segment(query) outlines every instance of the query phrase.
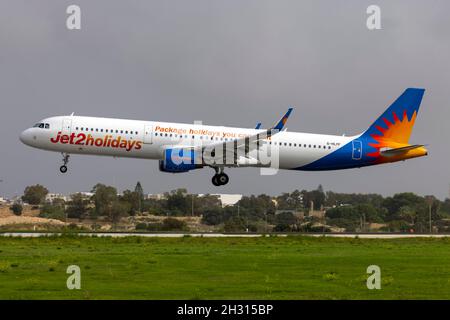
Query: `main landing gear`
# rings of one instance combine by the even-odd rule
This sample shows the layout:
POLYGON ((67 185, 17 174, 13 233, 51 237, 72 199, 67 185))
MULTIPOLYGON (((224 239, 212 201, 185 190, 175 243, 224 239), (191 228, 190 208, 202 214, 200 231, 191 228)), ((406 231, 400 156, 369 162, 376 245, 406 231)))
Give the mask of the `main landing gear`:
POLYGON ((212 179, 212 182, 214 186, 220 186, 225 185, 229 182, 229 178, 228 175, 223 172, 223 168, 215 168, 216 172, 212 179))
POLYGON ((67 164, 68 164, 70 155, 65 153, 61 154, 63 155, 63 164, 60 168, 60 172, 62 173, 66 173, 68 171, 67 164))

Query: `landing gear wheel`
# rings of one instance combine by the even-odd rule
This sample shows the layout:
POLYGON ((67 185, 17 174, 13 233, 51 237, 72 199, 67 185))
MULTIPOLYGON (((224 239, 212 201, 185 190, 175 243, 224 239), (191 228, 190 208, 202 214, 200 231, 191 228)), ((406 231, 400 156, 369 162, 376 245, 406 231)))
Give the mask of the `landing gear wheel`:
POLYGON ((229 182, 229 178, 227 174, 223 173, 222 173, 218 175, 217 179, 220 185, 225 185, 229 182))
POLYGON ((65 153, 62 153, 63 157, 63 164, 60 168, 60 172, 62 173, 66 173, 68 170, 67 165, 69 161, 70 155, 65 153))
POLYGON ((219 174, 215 174, 212 179, 212 182, 214 186, 218 186, 225 185, 229 182, 229 177, 225 173, 221 173, 219 174))
POLYGON ((214 175, 212 179, 212 182, 214 186, 220 186, 218 179, 218 175, 214 175))

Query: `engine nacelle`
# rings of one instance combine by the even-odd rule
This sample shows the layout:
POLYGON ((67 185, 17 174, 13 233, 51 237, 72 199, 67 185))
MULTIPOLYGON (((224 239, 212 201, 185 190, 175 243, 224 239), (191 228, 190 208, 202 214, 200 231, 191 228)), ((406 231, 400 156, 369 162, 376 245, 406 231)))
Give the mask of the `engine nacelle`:
POLYGON ((201 168, 203 167, 201 153, 196 151, 192 148, 168 148, 164 150, 163 160, 159 160, 159 167, 160 171, 164 172, 179 173, 201 168))

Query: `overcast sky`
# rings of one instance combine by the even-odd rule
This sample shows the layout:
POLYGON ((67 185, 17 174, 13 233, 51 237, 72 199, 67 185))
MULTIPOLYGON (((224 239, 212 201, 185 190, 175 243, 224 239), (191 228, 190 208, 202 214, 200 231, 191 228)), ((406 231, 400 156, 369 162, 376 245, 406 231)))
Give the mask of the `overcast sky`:
POLYGON ((213 193, 276 194, 297 189, 314 189, 321 183, 325 189, 340 192, 379 193, 386 195, 407 191, 447 198, 450 184, 449 164, 450 74, 450 1, 325 1, 199 0, 123 1, 101 0, 46 1, 2 0, 0 4, 0 103, 1 108, 0 143, 0 196, 21 194, 27 185, 39 183, 48 187, 51 192, 70 193, 89 190, 98 182, 114 185, 120 190, 131 188, 140 180, 146 193, 157 193, 183 187, 194 193, 213 193), (275 176, 261 176, 258 169, 228 169, 231 183, 218 189, 211 184, 213 170, 209 168, 176 175, 159 172, 157 161, 84 156, 72 156, 67 175, 59 174, 60 154, 33 149, 18 142, 20 132, 44 117, 70 114, 191 123, 201 119, 205 124, 252 127, 259 121, 268 127, 291 105, 297 106, 287 124, 288 130, 332 134, 356 134, 366 129, 407 87, 424 87, 426 91, 410 142, 429 144, 429 156, 404 162, 359 169, 322 172, 283 171, 275 176), (66 30, 66 7, 71 4, 80 5, 82 12, 81 31, 66 30), (370 31, 366 28, 366 9, 371 3, 381 6, 382 30, 370 31))

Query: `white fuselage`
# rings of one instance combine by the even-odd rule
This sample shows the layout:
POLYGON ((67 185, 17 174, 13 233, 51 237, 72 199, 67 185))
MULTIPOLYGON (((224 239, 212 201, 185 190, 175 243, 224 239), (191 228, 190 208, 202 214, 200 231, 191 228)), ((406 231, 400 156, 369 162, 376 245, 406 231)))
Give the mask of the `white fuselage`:
POLYGON ((281 169, 315 171, 349 169, 407 160, 428 155, 428 150, 421 144, 409 145, 409 140, 425 89, 407 88, 365 132, 354 136, 342 136, 289 132, 283 130, 293 108, 289 107, 283 117, 273 126, 267 129, 260 129, 260 124, 254 129, 204 125, 73 116, 53 117, 45 119, 20 134, 21 142, 36 148, 63 153, 63 165, 59 168, 62 173, 66 172, 70 154, 80 154, 125 157, 159 160, 159 169, 164 172, 179 173, 206 167, 214 168, 215 172, 211 182, 216 186, 226 185, 230 179, 224 171, 224 167, 259 167, 281 169))
MULTIPOLYGON (((205 145, 233 140, 252 135, 265 130, 219 126, 131 120, 75 116, 63 116, 44 119, 34 127, 27 129, 21 134, 20 138, 23 143, 41 149, 69 154, 79 154, 137 158, 159 160, 163 158, 164 150, 170 146, 179 147, 205 145)), ((283 131, 271 137, 271 143, 277 144, 279 152, 279 169, 285 169, 299 168, 315 161, 333 152, 349 142, 356 137, 289 132, 283 131)))

